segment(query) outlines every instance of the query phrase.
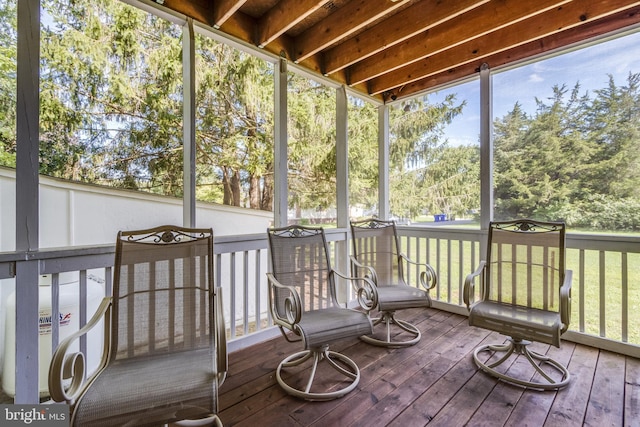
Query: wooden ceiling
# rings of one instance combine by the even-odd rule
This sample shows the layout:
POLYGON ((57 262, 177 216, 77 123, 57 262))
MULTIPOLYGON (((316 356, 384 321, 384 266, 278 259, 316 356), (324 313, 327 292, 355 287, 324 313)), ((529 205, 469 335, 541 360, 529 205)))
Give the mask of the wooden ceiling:
POLYGON ((385 101, 406 98, 433 87, 475 75, 483 62, 494 68, 636 25, 640 22, 640 1, 621 0, 307 0, 155 0, 168 8, 189 16, 234 38, 288 59, 313 72, 322 74, 340 84, 346 84, 356 91, 385 101))

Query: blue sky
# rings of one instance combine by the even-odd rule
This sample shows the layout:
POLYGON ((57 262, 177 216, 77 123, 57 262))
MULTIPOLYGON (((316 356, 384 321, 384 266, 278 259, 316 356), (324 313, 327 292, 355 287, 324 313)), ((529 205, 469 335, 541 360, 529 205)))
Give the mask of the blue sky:
MULTIPOLYGON (((579 81, 581 88, 581 94, 605 87, 608 83, 608 74, 612 75, 617 86, 625 85, 629 72, 640 73, 640 31, 616 39, 499 73, 493 74, 493 118, 502 117, 513 108, 515 102, 519 101, 526 113, 533 114, 536 108, 535 97, 544 100, 552 96, 552 86, 565 84, 570 90, 579 81)), ((438 101, 446 94, 456 92, 459 100, 466 100, 467 104, 462 114, 446 130, 451 145, 470 144, 477 144, 479 131, 479 84, 477 80, 429 95, 429 100, 438 101)))

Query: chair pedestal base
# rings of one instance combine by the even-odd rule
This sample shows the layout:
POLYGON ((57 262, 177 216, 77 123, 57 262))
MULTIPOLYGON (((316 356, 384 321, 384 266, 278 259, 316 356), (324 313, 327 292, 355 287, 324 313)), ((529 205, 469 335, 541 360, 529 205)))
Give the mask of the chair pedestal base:
POLYGON ((221 421, 217 415, 213 415, 205 419, 197 420, 186 420, 173 422, 168 424, 168 427, 196 427, 203 426, 224 427, 221 421))
POLYGON ((313 401, 326 401, 342 397, 354 389, 358 384, 360 377, 360 372, 358 367, 355 362, 343 354, 328 350, 328 345, 323 347, 307 350, 295 353, 284 359, 278 366, 276 372, 276 378, 278 383, 287 393, 300 398, 313 401), (335 390, 323 392, 312 392, 311 388, 313 384, 318 367, 321 362, 334 369, 346 377, 349 382, 345 387, 335 390), (281 374, 282 369, 300 365, 310 359, 313 359, 308 380, 304 389, 300 388, 296 388, 286 383, 281 374))
POLYGON ((374 329, 378 324, 384 324, 386 337, 386 339, 378 339, 371 335, 364 335, 359 338, 365 342, 373 345, 387 347, 406 347, 411 346, 419 342, 421 338, 421 333, 417 327, 412 324, 402 320, 396 319, 393 312, 384 312, 380 317, 372 319, 374 329), (394 326, 408 333, 413 337, 409 339, 401 341, 393 340, 391 336, 392 334, 392 330, 394 326))
POLYGON ((529 341, 510 338, 508 342, 504 344, 494 345, 489 344, 476 348, 473 354, 474 361, 479 368, 485 372, 493 376, 510 383, 530 388, 544 390, 556 390, 566 386, 570 380, 570 375, 567 369, 557 361, 549 357, 530 350, 528 348, 529 341), (513 355, 517 356, 524 355, 529 362, 540 376, 540 381, 529 381, 500 372, 495 369, 506 361, 513 355), (484 362, 480 359, 479 354, 485 351, 500 353, 505 352, 498 360, 489 364, 484 362), (554 380, 549 373, 543 370, 543 365, 548 365, 556 374, 560 374, 561 380, 554 380))

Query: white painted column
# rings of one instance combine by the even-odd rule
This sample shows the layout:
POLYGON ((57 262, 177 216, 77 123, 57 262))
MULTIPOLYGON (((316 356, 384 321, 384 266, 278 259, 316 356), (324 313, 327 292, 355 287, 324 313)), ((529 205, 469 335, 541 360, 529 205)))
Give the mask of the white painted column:
POLYGON ((345 228, 349 227, 349 191, 348 168, 348 99, 345 86, 336 87, 336 164, 337 228, 345 228))
POLYGON ((16 167, 16 251, 25 253, 25 260, 16 262, 16 329, 15 334, 16 338, 16 388, 15 403, 30 404, 39 402, 39 370, 38 349, 39 291, 38 287, 39 265, 37 261, 30 261, 28 253, 39 249, 39 100, 40 16, 40 0, 19 0, 17 4, 18 37, 17 44, 17 114, 16 118, 17 144, 16 167))
MULTIPOLYGON (((348 98, 345 86, 336 87, 336 162, 337 228, 349 229, 349 194, 348 161, 348 98)), ((343 240, 336 243, 336 270, 348 275, 349 265, 349 251, 348 240, 343 240)), ((337 280, 338 296, 339 301, 346 304, 350 299, 349 294, 351 289, 346 281, 340 279, 337 280)))
POLYGON ((379 190, 378 200, 379 198, 378 214, 379 218, 387 220, 390 216, 389 185, 389 105, 381 105, 378 109, 378 153, 379 157, 378 161, 379 169, 379 190))
MULTIPOLYGON (((480 221, 480 226, 481 230, 488 230, 490 221, 493 220, 494 201, 493 184, 493 154, 492 99, 492 81, 489 67, 486 63, 481 66, 480 73, 480 114, 481 118, 480 129, 480 202, 481 206, 480 221)), ((480 259, 486 259, 487 243, 488 234, 483 234, 480 240, 480 259)))
POLYGON ((275 65, 275 70, 274 75, 275 81, 274 102, 275 100, 274 117, 274 223, 276 227, 286 226, 288 222, 288 157, 287 148, 288 142, 287 119, 288 112, 287 107, 287 63, 285 58, 281 58, 275 65))
POLYGON ((486 63, 481 66, 480 73, 480 112, 481 116, 480 131, 480 158, 481 214, 481 229, 488 229, 489 223, 493 218, 494 197, 493 188, 493 141, 492 110, 492 81, 489 67, 486 63))
POLYGON ((195 48, 193 22, 192 18, 188 18, 183 28, 183 35, 182 39, 183 55, 182 61, 183 67, 183 193, 183 225, 187 227, 196 227, 196 193, 195 189, 196 177, 196 153, 195 116, 196 108, 195 101, 196 97, 195 70, 195 48))

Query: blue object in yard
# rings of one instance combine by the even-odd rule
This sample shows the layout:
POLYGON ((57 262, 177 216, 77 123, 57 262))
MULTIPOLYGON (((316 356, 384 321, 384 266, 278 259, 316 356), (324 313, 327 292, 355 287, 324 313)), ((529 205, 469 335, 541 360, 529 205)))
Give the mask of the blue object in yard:
POLYGON ((446 221, 446 214, 435 214, 434 217, 435 222, 439 222, 446 221))

